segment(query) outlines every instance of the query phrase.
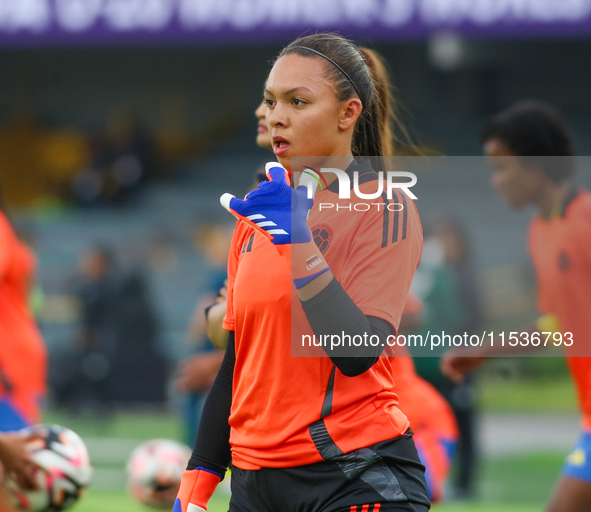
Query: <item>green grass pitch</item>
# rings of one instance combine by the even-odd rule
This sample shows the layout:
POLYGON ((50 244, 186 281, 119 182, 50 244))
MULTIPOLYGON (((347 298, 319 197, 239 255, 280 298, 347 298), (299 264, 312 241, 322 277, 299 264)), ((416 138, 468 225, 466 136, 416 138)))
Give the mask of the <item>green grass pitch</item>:
MULTIPOLYGON (((453 502, 433 507, 434 512, 542 512, 564 459, 564 454, 552 453, 538 453, 484 461, 480 471, 481 488, 479 500, 467 503, 453 502)), ((123 490, 107 490, 91 488, 72 512, 147 512, 151 510, 137 503, 123 490)), ((229 495, 219 492, 211 499, 208 512, 227 512, 229 495)))

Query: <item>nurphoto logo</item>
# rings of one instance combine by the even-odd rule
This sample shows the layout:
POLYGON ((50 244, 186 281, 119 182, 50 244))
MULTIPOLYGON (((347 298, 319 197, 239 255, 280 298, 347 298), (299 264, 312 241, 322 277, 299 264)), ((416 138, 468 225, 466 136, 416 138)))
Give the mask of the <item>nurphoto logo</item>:
MULTIPOLYGON (((372 193, 364 193, 359 190, 359 171, 353 172, 354 180, 353 187, 351 187, 350 177, 344 170, 333 168, 321 168, 320 180, 317 176, 313 176, 318 182, 322 189, 322 183, 326 189, 326 182, 322 176, 322 173, 329 172, 336 174, 339 187, 339 198, 344 199, 350 199, 351 195, 351 188, 357 198, 370 200, 376 199, 382 195, 384 191, 384 181, 386 181, 386 196, 390 201, 393 197, 393 189, 399 189, 405 192, 409 198, 415 200, 419 199, 412 192, 410 188, 417 184, 417 180, 416 175, 410 172, 398 171, 390 171, 386 172, 386 180, 384 180, 384 172, 378 172, 378 187, 376 191, 372 193), (411 181, 401 182, 395 181, 401 178, 406 178, 411 181)), ((310 180, 305 183, 308 189, 308 198, 312 200, 315 188, 310 180)))
POLYGON ((414 200, 418 199, 410 189, 418 182, 415 174, 403 171, 396 171, 378 172, 378 180, 372 180, 377 182, 377 189, 370 193, 360 191, 360 178, 358 170, 353 172, 353 186, 351 186, 351 179, 349 174, 341 169, 333 168, 321 168, 320 173, 304 170, 302 174, 308 174, 312 179, 304 180, 300 183, 307 187, 307 197, 312 200, 318 185, 322 191, 328 187, 322 173, 330 172, 336 174, 338 185, 338 195, 340 199, 351 199, 351 190, 353 190, 354 196, 363 201, 359 203, 346 205, 331 203, 319 203, 319 210, 335 208, 339 210, 344 209, 351 211, 352 207, 356 211, 366 211, 375 205, 379 211, 383 208, 392 211, 400 211, 404 209, 405 195, 414 200), (393 193, 395 189, 400 189, 404 204, 398 202, 398 194, 393 193), (366 201, 382 198, 382 202, 370 203, 366 201), (397 201, 391 202, 394 197, 397 201))

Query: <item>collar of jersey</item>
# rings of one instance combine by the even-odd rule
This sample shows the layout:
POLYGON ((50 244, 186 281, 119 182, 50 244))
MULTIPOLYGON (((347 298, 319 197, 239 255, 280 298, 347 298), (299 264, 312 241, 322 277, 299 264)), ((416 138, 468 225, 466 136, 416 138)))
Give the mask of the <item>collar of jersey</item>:
MULTIPOLYGON (((354 172, 359 172, 359 184, 378 179, 378 174, 372 168, 369 158, 354 157, 354 159, 350 164, 345 171, 348 175, 350 179, 351 189, 354 187, 354 172)), ((339 184, 337 179, 329 185, 327 190, 335 193, 339 193, 339 184)))

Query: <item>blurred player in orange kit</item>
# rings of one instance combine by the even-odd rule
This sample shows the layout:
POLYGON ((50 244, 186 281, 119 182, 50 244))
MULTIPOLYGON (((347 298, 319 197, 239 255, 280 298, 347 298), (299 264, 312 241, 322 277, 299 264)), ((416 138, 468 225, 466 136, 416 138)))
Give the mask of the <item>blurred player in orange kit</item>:
POLYGON ((17 430, 40 420, 40 402, 46 391, 46 372, 47 360, 45 346, 34 318, 29 308, 29 293, 35 282, 35 259, 31 251, 18 238, 0 204, 0 431, 10 431, 17 430))
MULTIPOLYGON (((482 139, 485 152, 493 168, 491 183, 511 207, 517 210, 532 204, 538 209, 530 224, 528 236, 529 251, 535 268, 538 290, 538 307, 542 315, 528 333, 539 333, 542 343, 550 335, 549 347, 554 341, 563 340, 567 362, 576 388, 579 403, 583 416, 583 433, 578 443, 567 459, 547 512, 585 512, 591 509, 591 255, 591 193, 570 183, 570 179, 575 169, 575 162, 572 135, 565 121, 557 110, 547 105, 536 102, 523 102, 493 117, 485 127, 482 139)), ((442 359, 442 369, 450 378, 461 380, 463 374, 476 368, 484 361, 484 357, 510 353, 516 348, 508 346, 478 349, 469 356, 463 353, 452 351, 442 359)))
MULTIPOLYGON (((46 390, 46 353, 44 343, 29 308, 29 293, 35 281, 35 260, 33 254, 17 237, 0 202, 0 474, 4 470, 14 474, 24 488, 33 488, 34 484, 26 469, 30 462, 24 448, 24 439, 18 434, 2 434, 8 432, 15 431, 40 420, 40 401, 46 390)), ((4 485, 0 483, 0 512, 14 512, 17 510, 10 504, 4 485)))
MULTIPOLYGON (((398 396, 400 401, 399 406, 408 418, 415 434, 414 438, 421 461, 425 466, 425 474, 430 499, 433 503, 442 501, 445 496, 445 486, 450 470, 458 438, 458 429, 453 411, 442 395, 429 383, 417 374, 411 354, 406 347, 396 346, 395 357, 390 358, 398 396)), ((407 329, 415 329, 420 321, 412 320, 422 313, 422 302, 411 289, 407 298, 400 327, 401 334, 407 329)))
POLYGON ((380 340, 397 331, 412 277, 420 256, 422 232, 416 206, 405 195, 395 198, 408 206, 404 215, 395 215, 388 209, 339 217, 338 212, 320 212, 319 202, 339 198, 335 176, 311 172, 326 182, 314 200, 307 197, 306 186, 291 189, 287 170, 296 181, 300 177, 291 164, 292 155, 322 155, 310 165, 322 167, 341 159, 348 173, 358 172, 365 179, 361 190, 374 192, 378 177, 373 164, 383 171, 383 161, 360 158, 364 155, 382 156, 380 118, 385 114, 375 96, 375 84, 359 50, 351 42, 332 34, 317 34, 299 39, 283 50, 266 81, 266 116, 279 162, 266 164, 269 180, 247 195, 244 201, 222 195, 222 203, 239 217, 230 253, 227 310, 223 327, 230 332, 224 362, 208 398, 188 471, 184 475, 174 512, 202 511, 231 458, 233 468, 231 511, 300 510, 314 507, 330 512, 359 510, 378 511, 421 511, 429 509, 423 472, 406 417, 398 409, 391 369, 386 358, 380 358, 381 347, 346 357, 327 348, 311 351, 320 357, 293 357, 291 341, 322 332, 371 333, 380 340), (323 225, 331 236, 323 254, 312 240, 314 231, 323 225))

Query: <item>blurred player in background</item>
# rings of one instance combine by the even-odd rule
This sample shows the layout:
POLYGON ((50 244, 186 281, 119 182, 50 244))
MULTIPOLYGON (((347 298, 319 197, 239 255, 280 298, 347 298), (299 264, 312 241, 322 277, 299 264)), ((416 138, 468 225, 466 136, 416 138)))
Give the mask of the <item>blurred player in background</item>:
MULTIPOLYGON (((400 402, 399 407, 408 418, 414 433, 414 438, 421 461, 425 467, 425 474, 430 500, 434 503, 442 501, 445 497, 446 485, 458 439, 458 429, 453 411, 442 395, 430 384, 417 374, 413 358, 409 350, 405 347, 396 346, 395 357, 389 358, 400 402)), ((407 297, 399 330, 403 334, 419 326, 422 319, 422 302, 411 290, 407 297)))
MULTIPOLYGON (((233 468, 231 510, 293 510, 314 507, 328 511, 375 510, 427 510, 429 506, 423 472, 406 418, 398 409, 390 365, 379 357, 382 348, 352 357, 338 356, 325 347, 329 357, 291 357, 292 329, 314 332, 341 331, 352 334, 359 329, 384 339, 397 330, 412 277, 420 256, 422 233, 415 205, 409 200, 405 221, 389 212, 350 217, 340 225, 314 208, 310 212, 309 225, 331 222, 334 235, 325 260, 314 243, 305 219, 312 202, 302 201, 307 189, 291 190, 282 167, 267 164, 271 182, 264 183, 243 202, 232 198, 228 205, 239 218, 250 215, 241 208, 262 208, 278 230, 238 223, 230 253, 227 310, 224 326, 230 332, 225 359, 207 401, 189 469, 184 476, 175 511, 203 510, 230 461, 230 439, 233 468), (294 215, 300 224, 291 232, 290 212, 291 194, 298 194, 303 208, 294 215), (406 237, 393 241, 383 235, 383 220, 406 237), (291 261, 298 263, 308 261, 301 275, 287 272, 291 261), (364 242, 351 240, 352 231, 366 233, 364 242), (281 207, 287 203, 287 221, 279 225, 281 207), (362 292, 369 279, 372 284, 369 296, 362 292), (363 219, 371 224, 366 231, 358 223, 363 219)), ((299 39, 283 51, 270 74, 266 89, 267 121, 273 132, 274 151, 280 162, 290 170, 291 155, 326 155, 348 161, 348 172, 359 171, 370 182, 378 178, 369 160, 356 160, 353 155, 382 155, 380 119, 386 114, 375 95, 375 86, 358 48, 336 35, 317 34, 299 39)), ((322 190, 323 197, 335 197, 336 181, 328 174, 327 190, 322 190)), ((326 157, 319 157, 314 165, 326 163, 326 157)), ((375 191, 375 182, 362 189, 375 191)))
POLYGON ((273 147, 272 139, 269 134, 269 130, 266 123, 266 117, 267 107, 265 101, 263 100, 256 110, 255 115, 258 121, 257 128, 256 144, 260 147, 272 151, 273 147))
POLYGON ((41 401, 46 392, 47 358, 45 345, 29 306, 29 294, 35 285, 36 277, 35 271, 36 261, 31 251, 20 241, 0 203, 0 432, 14 431, 39 421, 41 414, 41 401))
MULTIPOLYGON (((188 395, 188 403, 185 409, 185 428, 189 445, 195 440, 207 391, 211 386, 221 365, 224 354, 210 349, 225 349, 229 332, 223 329, 223 321, 226 311, 227 287, 227 258, 229 243, 232 233, 228 234, 224 225, 212 225, 201 231, 197 241, 197 250, 205 254, 210 264, 221 269, 214 271, 209 280, 206 296, 202 297, 193 314, 188 332, 189 339, 199 353, 184 360, 179 364, 176 385, 179 391, 188 395), (223 260, 223 271, 220 265, 223 260)), ((262 102, 254 113, 258 120, 257 145, 271 150, 271 143, 265 121, 266 105, 262 102)), ((256 189, 261 181, 266 181, 264 166, 256 172, 252 189, 256 189)))
MULTIPOLYGON (((436 221, 425 231, 432 233, 425 237, 422 259, 414 279, 412 287, 424 305, 424 320, 419 329, 413 330, 406 334, 425 336, 430 332, 445 332, 453 335, 465 333, 474 334, 481 323, 482 317, 475 268, 471 255, 470 244, 466 229, 459 221, 438 215, 436 221)), ((452 408, 457 420, 460 436, 456 454, 457 460, 453 485, 453 495, 455 499, 469 499, 474 496, 477 477, 477 458, 478 454, 476 420, 477 397, 476 376, 470 373, 462 383, 456 383, 447 378, 440 370, 440 358, 446 349, 442 347, 428 351, 434 357, 416 357, 415 364, 417 373, 435 387, 448 402, 452 408)), ((411 353, 421 354, 422 348, 411 347, 411 353)))
MULTIPOLYGON (((29 306, 29 294, 35 285, 35 259, 31 251, 20 241, 12 227, 0 200, 0 474, 4 471, 14 476, 23 488, 30 489, 36 487, 28 469, 31 462, 25 450, 26 438, 16 433, 7 433, 23 428, 40 420, 41 413, 40 402, 46 391, 46 381, 47 363, 45 346, 29 306)), ((2 483, 0 483, 0 512, 15 512, 2 483)))
MULTIPOLYGON (((223 320, 226 313, 227 303, 227 280, 219 291, 214 303, 209 306, 206 310, 207 331, 210 339, 215 346, 220 349, 225 349, 227 345, 228 333, 223 327, 223 320)), ((264 100, 255 111, 255 116, 258 120, 257 129, 256 144, 260 147, 272 151, 273 145, 266 122, 267 105, 264 100)), ((252 188, 256 189, 259 183, 267 180, 264 168, 255 172, 255 186, 252 188)))
MULTIPOLYGON (((573 138, 566 122, 555 108, 536 102, 523 102, 493 117, 485 127, 482 139, 485 152, 493 168, 491 183, 512 208, 518 210, 530 205, 537 207, 537 213, 531 221, 528 236, 528 246, 535 270, 538 287, 538 307, 542 315, 534 326, 526 330, 531 334, 537 332, 544 339, 546 333, 561 333, 567 345, 565 349, 567 361, 576 388, 578 399, 583 415, 583 433, 577 445, 568 457, 547 512, 583 512, 589 510, 591 502, 591 358, 587 357, 591 348, 591 193, 570 183, 575 167, 573 138)), ((499 347, 478 350, 470 353, 471 357, 452 352, 442 360, 442 368, 449 377, 460 381, 464 374, 478 367, 486 357, 514 351, 515 347, 506 346, 504 350, 499 347)))
POLYGON ((179 391, 187 395, 184 415, 186 436, 186 440, 190 445, 194 442, 201 417, 204 401, 208 390, 211 386, 220 367, 223 357, 223 352, 215 350, 215 346, 209 338, 207 331, 206 319, 207 311, 212 306, 212 302, 220 300, 215 296, 227 280, 227 256, 229 249, 232 232, 228 226, 214 223, 199 226, 196 236, 195 247, 197 251, 205 256, 209 266, 205 295, 201 297, 193 313, 187 334, 188 341, 194 354, 179 363, 176 386, 179 391))
POLYGON ((112 418, 114 393, 113 386, 113 370, 118 341, 116 333, 117 329, 117 318, 120 306, 119 295, 121 284, 121 277, 116 264, 116 253, 111 247, 98 244, 89 247, 80 257, 78 271, 73 280, 71 287, 73 295, 77 298, 80 310, 80 315, 75 344, 68 360, 56 362, 55 368, 59 378, 51 377, 57 403, 67 407, 73 415, 91 411, 99 421, 106 421, 112 418))

